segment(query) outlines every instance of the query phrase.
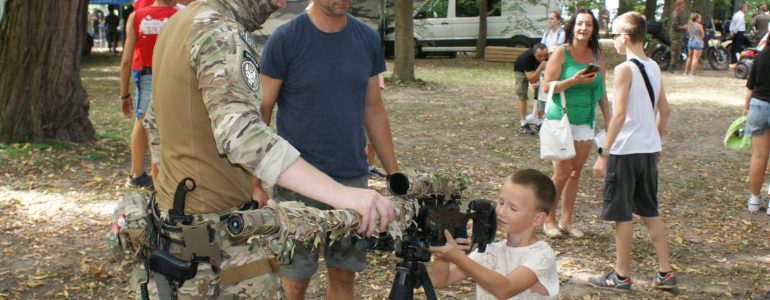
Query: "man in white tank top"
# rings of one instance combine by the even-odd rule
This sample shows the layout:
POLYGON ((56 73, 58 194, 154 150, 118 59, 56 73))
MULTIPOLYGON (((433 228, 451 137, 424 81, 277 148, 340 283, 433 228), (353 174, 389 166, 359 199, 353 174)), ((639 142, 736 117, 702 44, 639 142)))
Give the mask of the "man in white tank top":
POLYGON ((598 150, 599 157, 593 169, 595 176, 604 177, 602 219, 616 222, 616 264, 613 270, 603 276, 591 278, 588 283, 596 287, 615 290, 627 291, 631 290, 630 266, 633 231, 633 214, 640 216, 647 228, 654 246, 659 265, 652 279, 653 286, 662 289, 676 288, 677 284, 669 259, 668 241, 665 224, 659 215, 657 193, 657 163, 662 157, 661 136, 665 131, 666 123, 670 112, 661 80, 659 67, 654 61, 645 56, 642 45, 646 29, 646 22, 639 13, 629 12, 617 18, 614 25, 613 42, 618 53, 627 57, 628 61, 617 66, 614 71, 615 98, 612 117, 608 124, 606 137, 598 150))

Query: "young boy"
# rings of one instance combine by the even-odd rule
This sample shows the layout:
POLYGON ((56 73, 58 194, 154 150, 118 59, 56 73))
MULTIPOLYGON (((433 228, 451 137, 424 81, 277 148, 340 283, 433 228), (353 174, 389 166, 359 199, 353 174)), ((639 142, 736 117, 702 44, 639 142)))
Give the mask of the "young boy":
POLYGON ((666 289, 675 288, 678 283, 670 265, 666 227, 658 213, 657 184, 657 162, 662 158, 661 137, 664 133, 670 112, 660 76, 660 70, 655 61, 645 56, 642 45, 647 26, 642 15, 635 12, 628 12, 615 19, 613 38, 615 47, 618 53, 626 56, 629 60, 615 67, 615 97, 612 116, 605 139, 598 149, 599 157, 593 169, 595 176, 604 177, 602 219, 616 222, 616 267, 604 276, 591 278, 588 282, 595 287, 624 291, 631 290, 630 264, 633 233, 632 214, 640 216, 648 229, 660 267, 653 277, 653 287, 666 289), (639 67, 647 73, 653 93, 653 102, 639 67), (640 67, 635 64, 634 59, 640 62, 640 67), (658 112, 656 121, 656 107, 658 112))
POLYGON ((507 240, 489 244, 484 253, 473 252, 467 257, 464 252, 469 249, 469 239, 454 239, 449 232, 445 231, 447 242, 445 246, 429 248, 435 257, 432 265, 430 275, 434 288, 443 288, 469 277, 477 283, 476 299, 553 299, 560 291, 554 252, 547 243, 538 239, 535 235, 535 230, 541 226, 555 201, 556 194, 555 187, 550 178, 537 170, 528 169, 519 171, 505 179, 496 208, 497 220, 497 229, 507 235, 507 240))

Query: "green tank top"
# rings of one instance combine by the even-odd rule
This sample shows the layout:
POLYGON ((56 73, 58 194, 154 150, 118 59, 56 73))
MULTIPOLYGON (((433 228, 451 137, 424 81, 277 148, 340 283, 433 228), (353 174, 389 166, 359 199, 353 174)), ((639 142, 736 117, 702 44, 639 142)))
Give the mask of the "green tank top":
MULTIPOLYGON (((596 105, 603 95, 604 91, 603 82, 600 71, 591 84, 577 84, 564 91, 567 108, 567 114, 572 125, 590 125, 593 129, 596 105)), ((579 71, 587 67, 587 65, 578 63, 573 60, 565 47, 564 50, 564 62, 562 66, 562 71, 559 80, 564 80, 570 78, 579 71)), ((551 120, 560 120, 562 110, 561 103, 561 99, 558 93, 554 93, 549 110, 546 115, 546 119, 551 120)))

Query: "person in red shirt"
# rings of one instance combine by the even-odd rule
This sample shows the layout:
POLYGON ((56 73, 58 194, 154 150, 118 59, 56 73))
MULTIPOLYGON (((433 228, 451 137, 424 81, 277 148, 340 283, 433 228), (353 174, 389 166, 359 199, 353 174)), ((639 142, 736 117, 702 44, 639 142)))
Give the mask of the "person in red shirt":
POLYGON ((141 187, 152 189, 153 185, 152 180, 144 171, 144 161, 147 144, 147 134, 141 123, 143 117, 151 98, 152 68, 152 55, 156 40, 162 28, 173 14, 177 12, 175 6, 176 2, 172 0, 156 0, 151 6, 138 9, 129 16, 126 28, 126 41, 121 61, 120 86, 121 111, 127 118, 131 118, 132 112, 135 117, 130 140, 131 166, 130 173, 126 185, 130 187, 141 187), (139 52, 141 69, 134 80, 137 87, 135 100, 131 102, 131 96, 128 90, 131 65, 131 59, 136 48, 139 52))

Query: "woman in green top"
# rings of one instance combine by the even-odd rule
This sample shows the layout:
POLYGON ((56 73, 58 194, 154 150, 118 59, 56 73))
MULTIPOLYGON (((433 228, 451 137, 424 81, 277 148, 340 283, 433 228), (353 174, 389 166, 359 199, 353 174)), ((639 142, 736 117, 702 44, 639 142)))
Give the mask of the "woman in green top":
POLYGON ((580 176, 592 146, 594 131, 595 109, 599 105, 606 124, 609 117, 608 104, 604 86, 605 71, 604 60, 599 47, 598 22, 590 10, 581 9, 567 21, 565 46, 557 47, 547 62, 544 79, 546 93, 550 87, 551 82, 556 82, 553 99, 548 112, 546 112, 546 122, 554 122, 561 119, 562 112, 560 92, 565 92, 567 112, 571 125, 576 154, 571 160, 553 161, 554 169, 553 179, 557 192, 557 199, 561 199, 562 213, 558 227, 556 223, 556 206, 553 207, 544 224, 544 233, 551 238, 563 235, 579 238, 584 234, 571 224, 580 176), (587 68, 589 64, 596 64, 600 66, 600 72, 588 72, 587 68))

